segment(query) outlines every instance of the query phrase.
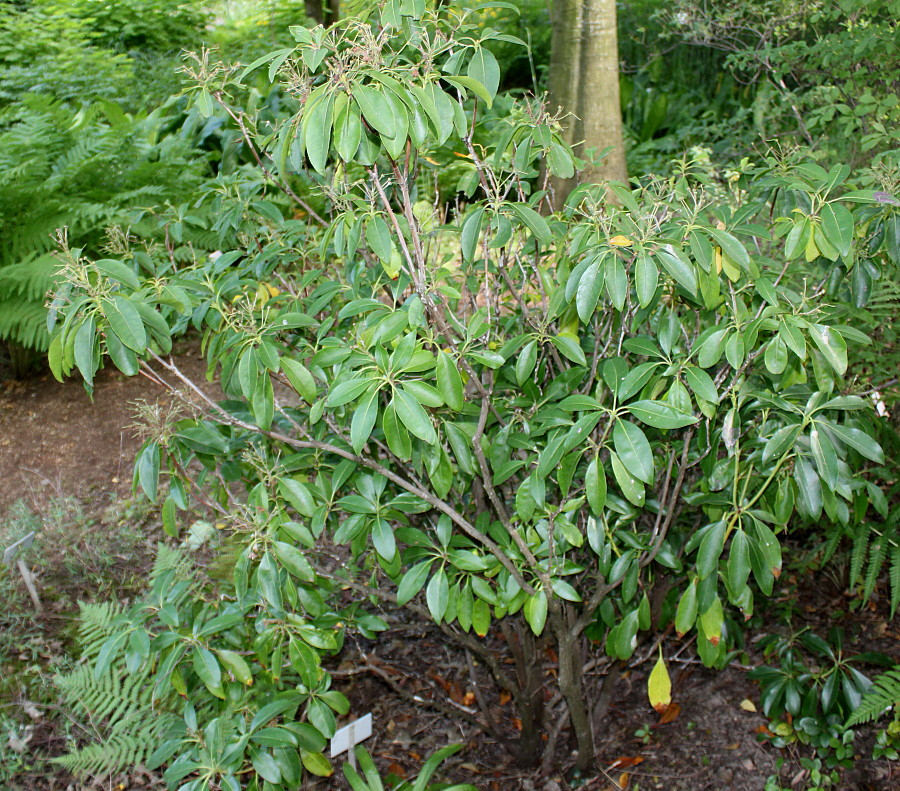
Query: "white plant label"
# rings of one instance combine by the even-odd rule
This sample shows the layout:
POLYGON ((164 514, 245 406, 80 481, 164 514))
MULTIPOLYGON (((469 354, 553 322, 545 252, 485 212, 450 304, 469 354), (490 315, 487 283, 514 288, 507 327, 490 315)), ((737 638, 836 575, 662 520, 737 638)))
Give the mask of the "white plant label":
POLYGON ((330 756, 333 758, 348 751, 350 764, 355 768, 355 756, 354 749, 355 745, 370 737, 372 733, 372 713, 368 714, 350 723, 337 731, 331 740, 330 756))

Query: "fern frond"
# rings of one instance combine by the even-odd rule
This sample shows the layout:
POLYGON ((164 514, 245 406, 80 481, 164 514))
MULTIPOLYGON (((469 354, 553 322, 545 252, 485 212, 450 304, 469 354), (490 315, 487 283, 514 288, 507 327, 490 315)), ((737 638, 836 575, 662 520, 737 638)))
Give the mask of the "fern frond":
POLYGON ((882 535, 870 543, 868 562, 863 588, 863 596, 864 600, 868 600, 874 591, 876 585, 887 553, 887 542, 882 535))
POLYGON ((867 554, 868 544, 872 532, 868 524, 864 523, 856 526, 855 532, 853 538, 853 545, 851 554, 850 575, 850 585, 854 586, 859 580, 863 564, 867 554))
POLYGON ((896 545, 892 548, 891 555, 891 564, 889 576, 891 591, 890 597, 891 605, 890 617, 893 619, 900 604, 900 545, 896 545))
POLYGON ((895 666, 893 669, 875 678, 872 686, 863 696, 859 706, 855 709, 847 723, 848 727, 872 721, 878 718, 889 709, 894 706, 900 705, 900 666, 895 666))

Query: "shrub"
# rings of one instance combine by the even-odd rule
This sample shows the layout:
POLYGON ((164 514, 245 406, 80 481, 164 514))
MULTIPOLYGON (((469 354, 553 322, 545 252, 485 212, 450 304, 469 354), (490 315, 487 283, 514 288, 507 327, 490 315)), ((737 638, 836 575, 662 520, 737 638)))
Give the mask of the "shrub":
POLYGON ((256 178, 282 188, 294 205, 236 202, 258 229, 220 257, 144 276, 129 259, 92 261, 69 251, 62 274, 71 290, 48 354, 57 377, 79 370, 88 383, 106 358, 129 375, 151 357, 192 403, 193 416, 155 429, 136 460, 135 485, 162 504, 163 523, 173 535, 193 491, 229 530, 234 572, 201 588, 156 588, 99 651, 98 674, 123 650, 134 665, 151 664, 160 696, 172 686, 183 695, 186 736, 161 746, 155 761, 170 763, 166 779, 185 788, 236 787, 241 773, 287 788, 297 787, 302 771, 331 772, 321 750, 348 705, 322 666, 322 657, 339 650, 348 629, 373 637, 387 625, 364 609, 369 596, 428 613, 448 635, 471 649, 512 696, 522 723, 520 757, 534 761, 542 744, 544 675, 536 638, 550 640, 559 659, 558 682, 583 768, 593 759, 592 691, 582 666, 588 658, 628 659, 643 633, 673 626, 680 636, 693 631, 704 664, 723 665, 740 618, 751 615, 757 594, 770 595, 782 568, 780 537, 796 517, 815 521, 865 507, 874 489, 859 473, 883 454, 871 437, 866 401, 845 391, 848 345, 869 342, 857 329, 834 322, 818 272, 883 254, 864 245, 865 230, 896 210, 872 191, 855 189, 846 167, 772 161, 741 166, 726 182, 701 161, 636 189, 620 184, 581 186, 555 216, 543 216, 546 175, 572 176, 576 162, 539 102, 522 102, 478 125, 496 98, 500 72, 469 12, 426 13, 423 2, 392 0, 364 19, 348 19, 330 30, 293 28, 297 46, 262 57, 239 76, 263 67, 299 100, 297 113, 280 123, 258 125, 240 108, 234 71, 201 64, 194 96, 206 113, 220 102, 238 119, 260 166, 256 178), (203 331, 210 372, 218 372, 227 400, 216 404, 165 358, 172 331, 189 320, 203 331), (448 150, 465 162, 468 200, 453 209, 423 200, 422 177, 448 150), (326 199, 322 215, 294 190, 305 169, 326 199), (513 679, 486 637, 502 631, 516 665, 513 679), (190 734, 200 731, 216 751, 203 753, 190 734), (341 589, 359 594, 350 606, 335 594, 341 589))

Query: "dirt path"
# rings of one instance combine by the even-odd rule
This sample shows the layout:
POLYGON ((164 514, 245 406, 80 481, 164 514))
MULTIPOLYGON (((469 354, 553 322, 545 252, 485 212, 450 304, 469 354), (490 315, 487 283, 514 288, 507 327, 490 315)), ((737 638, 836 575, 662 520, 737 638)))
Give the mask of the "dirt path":
MULTIPOLYGON (((131 470, 134 456, 140 444, 130 426, 135 422, 134 403, 141 400, 152 402, 168 399, 161 387, 143 376, 127 377, 113 368, 99 372, 92 402, 78 377, 59 383, 49 374, 21 382, 7 380, 0 389, 0 516, 19 499, 38 504, 55 495, 73 495, 85 500, 129 495, 131 488, 131 470)), ((176 347, 176 363, 197 381, 204 381, 205 365, 196 342, 183 342, 176 347)))

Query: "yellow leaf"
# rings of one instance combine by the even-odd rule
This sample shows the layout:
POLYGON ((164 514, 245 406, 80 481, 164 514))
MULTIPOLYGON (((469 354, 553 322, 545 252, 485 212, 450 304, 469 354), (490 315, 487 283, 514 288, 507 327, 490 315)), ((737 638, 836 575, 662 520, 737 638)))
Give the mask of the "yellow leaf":
POLYGON ((668 707, 671 702, 671 681, 660 648, 660 656, 648 680, 648 693, 650 704, 658 713, 662 714, 668 707))
POLYGON ((753 702, 745 698, 740 703, 740 708, 745 711, 752 712, 756 712, 757 710, 753 702))
POLYGON ((616 235, 610 239, 610 243, 614 246, 621 247, 629 247, 633 245, 633 241, 630 239, 622 235, 616 235))

